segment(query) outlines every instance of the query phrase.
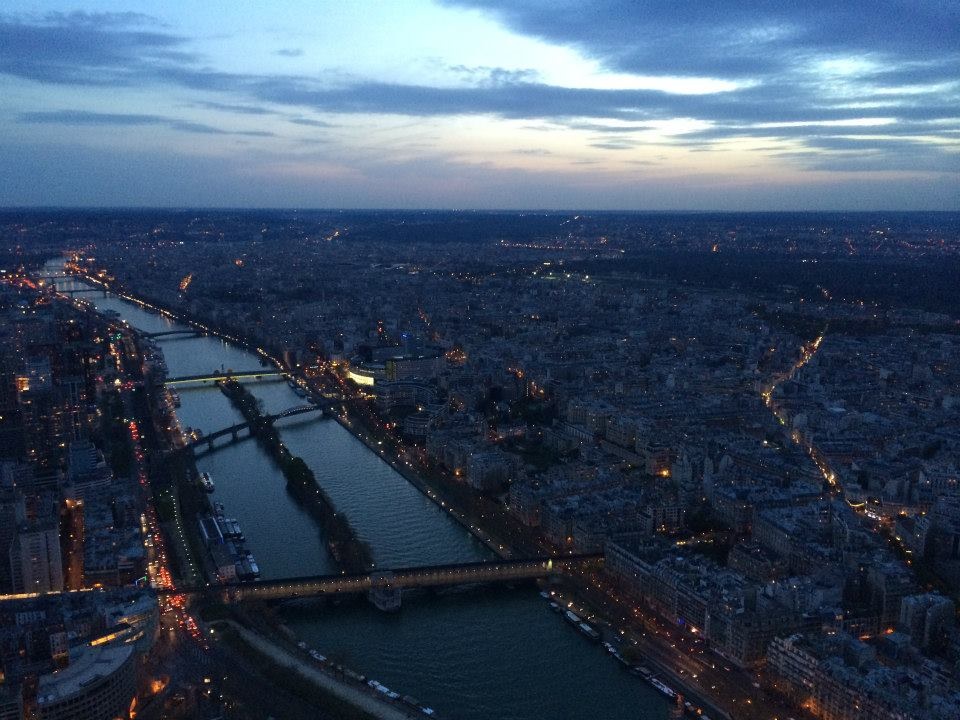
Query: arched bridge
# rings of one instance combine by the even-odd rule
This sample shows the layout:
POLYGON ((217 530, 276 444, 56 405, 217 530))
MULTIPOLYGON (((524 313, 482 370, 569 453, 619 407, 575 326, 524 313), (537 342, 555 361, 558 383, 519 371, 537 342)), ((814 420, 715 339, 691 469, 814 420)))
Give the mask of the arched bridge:
POLYGON ((45 283, 45 287, 50 288, 54 291, 63 295, 68 295, 72 297, 79 294, 92 293, 100 294, 106 298, 107 290, 103 287, 84 287, 64 288, 63 285, 74 283, 77 279, 69 275, 39 275, 34 278, 45 283))
POLYGON ((439 587, 469 584, 482 584, 543 578, 579 570, 591 571, 601 567, 604 558, 600 553, 528 559, 514 559, 462 564, 395 569, 391 571, 377 571, 370 574, 328 575, 277 580, 268 580, 165 591, 168 594, 184 594, 198 596, 217 596, 225 602, 239 602, 245 600, 276 600, 362 593, 381 588, 401 589, 439 587))
POLYGON ((252 370, 214 372, 196 375, 181 376, 165 379, 163 384, 170 385, 177 385, 225 380, 258 379, 270 377, 286 377, 286 373, 273 369, 256 369, 252 370))
MULTIPOLYGON (((233 440, 240 440, 240 433, 244 430, 250 430, 250 422, 242 422, 204 436, 183 446, 183 450, 191 450, 198 446, 207 445, 210 450, 214 449, 214 440, 230 435, 233 440)), ((312 412, 322 412, 323 407, 311 404, 292 407, 275 414, 261 416, 260 421, 266 424, 271 424, 277 420, 312 412)))

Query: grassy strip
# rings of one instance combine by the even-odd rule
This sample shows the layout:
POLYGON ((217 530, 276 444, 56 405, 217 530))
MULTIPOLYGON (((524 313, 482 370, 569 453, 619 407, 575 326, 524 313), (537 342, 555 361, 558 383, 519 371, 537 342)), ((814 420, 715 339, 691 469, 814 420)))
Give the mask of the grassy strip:
POLYGON ((271 423, 267 422, 256 398, 241 384, 231 381, 221 383, 222 390, 250 424, 252 433, 278 464, 286 479, 288 490, 313 516, 324 530, 333 556, 340 568, 352 573, 368 572, 373 566, 372 553, 367 543, 360 540, 346 516, 338 512, 331 499, 319 485, 313 473, 302 458, 293 456, 281 440, 277 431, 271 423))
POLYGON ((130 475, 133 469, 133 450, 122 400, 118 391, 112 390, 101 400, 101 434, 104 439, 105 448, 109 463, 116 475, 125 477, 130 475))
POLYGON ((195 522, 186 522, 184 518, 195 518, 200 509, 197 502, 196 483, 191 482, 190 460, 181 453, 171 453, 163 459, 159 469, 160 482, 154 484, 154 497, 159 519, 167 525, 168 548, 179 560, 172 568, 180 584, 191 586, 202 584, 203 579, 203 547, 195 522))
POLYGON ((243 656, 254 665, 265 678, 292 695, 322 710, 336 720, 376 720, 375 716, 355 707, 339 697, 307 681, 290 667, 279 665, 271 658, 265 655, 247 642, 229 624, 217 623, 217 635, 235 652, 243 656))

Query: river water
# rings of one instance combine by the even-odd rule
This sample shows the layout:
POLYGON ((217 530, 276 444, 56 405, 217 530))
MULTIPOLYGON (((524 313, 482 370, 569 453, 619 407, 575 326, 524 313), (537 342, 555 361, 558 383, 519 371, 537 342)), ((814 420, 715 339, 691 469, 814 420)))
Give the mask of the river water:
MULTIPOLYGON (((330 605, 313 602, 283 606, 282 619, 298 636, 324 654, 423 702, 449 720, 659 720, 667 715, 665 703, 651 687, 627 673, 602 650, 563 621, 532 588, 405 593, 400 613, 383 614, 365 602, 330 605)), ((282 439, 294 454, 302 456, 341 512, 345 512, 361 538, 370 543, 377 566, 385 568, 476 561, 492 557, 489 551, 336 421, 309 416, 278 422, 282 439)), ((318 527, 286 492, 284 479, 270 457, 253 440, 237 443, 198 458, 198 467, 211 473, 216 485, 214 497, 239 522, 265 579, 335 572, 318 527)), ((257 355, 210 336, 160 339, 171 377, 203 373, 222 368, 245 370, 261 367, 257 355)), ((241 416, 215 386, 179 387, 182 404, 178 411, 181 425, 212 432, 234 423, 241 416)), ((123 299, 92 294, 83 295, 101 310, 114 310, 134 328, 149 332, 186 328, 123 299)), ((270 412, 304 403, 284 382, 264 381, 247 385, 270 412)))

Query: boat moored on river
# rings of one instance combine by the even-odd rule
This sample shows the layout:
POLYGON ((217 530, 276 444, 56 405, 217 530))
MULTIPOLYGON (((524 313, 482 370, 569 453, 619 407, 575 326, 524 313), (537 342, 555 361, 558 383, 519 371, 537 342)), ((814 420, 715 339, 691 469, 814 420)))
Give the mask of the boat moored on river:
POLYGON ((597 641, 600 639, 600 635, 598 631, 585 622, 580 622, 577 626, 581 633, 593 641, 597 641))

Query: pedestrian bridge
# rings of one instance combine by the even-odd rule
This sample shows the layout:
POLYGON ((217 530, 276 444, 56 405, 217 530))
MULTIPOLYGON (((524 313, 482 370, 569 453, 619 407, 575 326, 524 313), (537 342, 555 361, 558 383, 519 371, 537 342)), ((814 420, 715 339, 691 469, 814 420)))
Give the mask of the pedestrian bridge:
MULTIPOLYGON (((191 450, 199 446, 206 445, 210 451, 214 449, 216 440, 229 435, 234 442, 252 434, 250 422, 242 422, 209 434, 185 444, 182 449, 191 450), (247 435, 240 436, 244 430, 248 431, 247 435)), ((258 421, 267 426, 278 420, 312 412, 322 412, 324 407, 310 404, 288 408, 279 413, 261 416, 258 421)))
POLYGON ((507 582, 536 579, 578 571, 591 571, 601 568, 603 560, 602 554, 582 554, 544 558, 501 560, 462 564, 430 566, 376 571, 369 574, 329 575, 217 585, 200 588, 187 588, 160 592, 167 594, 183 594, 198 597, 217 597, 225 602, 234 603, 246 600, 276 600, 338 596, 368 592, 380 589, 396 590, 507 582))

